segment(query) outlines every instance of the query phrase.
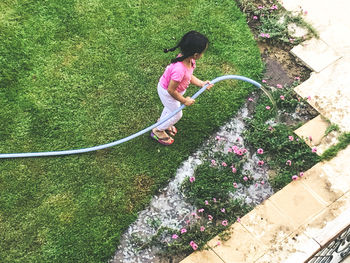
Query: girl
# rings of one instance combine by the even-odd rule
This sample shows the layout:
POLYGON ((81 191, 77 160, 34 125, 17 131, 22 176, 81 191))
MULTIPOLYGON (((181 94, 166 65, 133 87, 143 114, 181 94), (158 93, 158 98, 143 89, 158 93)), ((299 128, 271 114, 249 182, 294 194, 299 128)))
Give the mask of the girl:
MULTIPOLYGON (((201 58, 208 47, 208 39, 203 35, 195 31, 190 31, 184 35, 178 45, 173 48, 164 50, 164 52, 174 51, 178 48, 180 48, 181 52, 166 68, 158 83, 158 93, 161 101, 164 106, 160 119, 164 119, 182 104, 189 106, 191 105, 196 101, 188 97, 183 96, 190 83, 200 87, 209 84, 207 88, 208 90, 214 85, 207 81, 202 81, 192 75, 196 65, 195 61, 201 58)), ((174 124, 180 120, 182 116, 182 110, 174 116, 162 124, 152 130, 151 137, 153 138, 163 145, 171 145, 174 141, 172 137, 178 132, 174 124)))

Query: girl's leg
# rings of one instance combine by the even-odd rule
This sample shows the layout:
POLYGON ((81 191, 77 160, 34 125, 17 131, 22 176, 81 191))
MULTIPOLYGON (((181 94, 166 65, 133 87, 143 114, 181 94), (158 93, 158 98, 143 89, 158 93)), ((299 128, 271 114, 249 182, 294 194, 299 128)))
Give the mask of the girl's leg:
MULTIPOLYGON (((164 108, 161 115, 160 120, 165 118, 174 111, 180 107, 181 103, 173 98, 168 92, 159 85, 158 86, 158 93, 163 105, 164 105, 164 108)), ((176 123, 182 118, 182 110, 175 115, 171 118, 162 124, 157 127, 157 130, 162 131, 164 131, 175 124, 176 123)))

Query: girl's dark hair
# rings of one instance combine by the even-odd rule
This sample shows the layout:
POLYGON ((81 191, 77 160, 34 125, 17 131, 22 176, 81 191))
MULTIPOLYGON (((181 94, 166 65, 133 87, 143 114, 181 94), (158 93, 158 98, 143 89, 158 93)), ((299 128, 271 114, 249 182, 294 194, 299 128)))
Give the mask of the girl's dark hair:
POLYGON ((180 48, 182 55, 182 56, 175 58, 171 60, 171 63, 176 63, 174 62, 182 61, 187 58, 195 54, 196 53, 202 53, 206 48, 209 42, 208 38, 200 33, 195 31, 190 31, 184 35, 178 44, 178 45, 172 48, 168 49, 164 49, 165 54, 166 53, 170 51, 174 51, 178 48, 180 48))

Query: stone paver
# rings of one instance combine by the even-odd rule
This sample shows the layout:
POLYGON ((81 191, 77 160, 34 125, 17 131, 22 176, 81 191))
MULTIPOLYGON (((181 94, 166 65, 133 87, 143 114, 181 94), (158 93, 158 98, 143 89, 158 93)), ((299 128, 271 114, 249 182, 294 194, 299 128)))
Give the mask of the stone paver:
POLYGON ((269 200, 265 200, 263 203, 256 207, 249 213, 241 219, 241 224, 254 236, 261 242, 265 244, 275 243, 281 241, 297 229, 294 226, 290 224, 290 219, 286 216, 269 200))
POLYGON ((262 256, 264 252, 269 248, 263 243, 258 240, 239 223, 236 223, 231 226, 231 236, 229 240, 225 241, 220 241, 219 237, 215 238, 208 243, 213 249, 226 263, 229 262, 240 263, 253 262, 257 259, 262 256), (218 240, 221 244, 217 246, 218 240))
POLYGON ((338 143, 339 132, 333 131, 325 135, 327 129, 331 124, 325 120, 320 114, 318 116, 304 124, 304 125, 294 131, 299 137, 303 138, 306 144, 313 148, 316 147, 318 155, 322 155, 325 150, 338 143))
POLYGON ((338 125, 342 131, 350 131, 350 80, 349 76, 350 66, 350 58, 345 58, 343 57, 319 73, 313 73, 309 79, 294 89, 301 96, 305 98, 309 96, 311 97, 309 103, 321 114, 333 123, 338 125))
POLYGON ((320 246, 317 242, 305 234, 301 232, 296 232, 289 236, 281 242, 273 244, 269 248, 262 257, 255 261, 257 263, 300 263, 304 262, 314 254, 314 252, 318 250, 320 246))
POLYGON ((307 66, 315 72, 319 72, 339 59, 340 57, 336 52, 321 39, 313 39, 306 41, 299 45, 295 47, 291 50, 291 53, 296 56, 307 66))
POLYGON ((305 233, 316 241, 322 246, 326 245, 326 243, 348 226, 350 224, 349 220, 350 216, 350 191, 333 203, 314 218, 307 224, 301 228, 303 231, 305 233))
POLYGON ((269 198, 272 203, 284 214, 289 217, 289 224, 293 225, 293 227, 297 228, 312 217, 313 217, 325 208, 327 204, 323 199, 312 191, 299 181, 295 181, 290 183, 280 191, 275 194, 269 198))

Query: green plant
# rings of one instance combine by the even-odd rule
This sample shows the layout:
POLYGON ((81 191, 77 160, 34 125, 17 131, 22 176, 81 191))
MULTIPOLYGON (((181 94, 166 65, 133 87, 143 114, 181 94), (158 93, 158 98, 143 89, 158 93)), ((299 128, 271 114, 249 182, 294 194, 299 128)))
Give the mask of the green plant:
POLYGON ((344 149, 350 145, 350 133, 344 133, 340 135, 338 139, 338 143, 335 145, 326 150, 321 156, 321 160, 328 160, 336 156, 339 151, 343 149, 344 149))
POLYGON ((314 28, 303 19, 303 12, 302 11, 297 15, 284 9, 279 3, 278 1, 262 1, 258 4, 255 2, 247 0, 237 0, 238 3, 242 11, 246 13, 248 22, 253 29, 260 40, 265 41, 279 43, 285 43, 291 45, 295 45, 305 40, 318 35, 314 28), (303 29, 307 32, 302 36, 293 36, 293 32, 292 27, 298 27, 303 29))
MULTIPOLYGON (((266 105, 270 102, 266 96, 261 96, 255 108, 254 116, 250 119, 246 119, 247 128, 244 134, 246 140, 252 147, 264 149, 264 160, 270 169, 277 171, 277 176, 269 180, 276 191, 291 181, 292 176, 297 175, 316 164, 320 159, 316 154, 312 152, 309 146, 305 144, 303 140, 295 136, 292 129, 285 124, 281 123, 276 123, 276 116, 266 109, 266 105)), ((294 112, 296 106, 300 103, 304 103, 294 92, 291 87, 286 87, 282 88, 278 88, 272 91, 272 96, 276 99, 279 112, 294 112)))

